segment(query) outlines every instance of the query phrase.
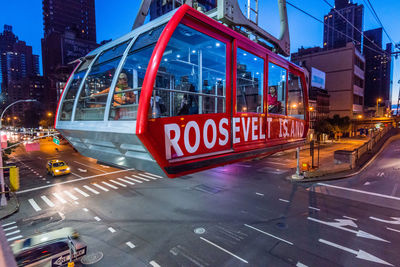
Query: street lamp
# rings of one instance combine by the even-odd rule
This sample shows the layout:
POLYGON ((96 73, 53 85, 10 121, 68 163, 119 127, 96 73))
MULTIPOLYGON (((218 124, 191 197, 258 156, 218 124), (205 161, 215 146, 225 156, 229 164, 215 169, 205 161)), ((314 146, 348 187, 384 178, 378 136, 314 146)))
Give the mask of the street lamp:
MULTIPOLYGON (((2 154, 3 150, 1 146, 0 147, 0 176, 1 190, 0 195, 1 193, 0 202, 0 206, 5 206, 7 205, 7 201, 5 197, 5 185, 3 169, 3 161, 2 154)), ((2 119, 5 112, 8 108, 15 104, 23 102, 34 102, 38 100, 32 99, 27 99, 25 100, 19 100, 12 103, 5 108, 2 113, 0 117, 0 131, 2 127, 2 119)))
POLYGON ((376 113, 376 117, 378 117, 378 105, 380 101, 381 103, 382 99, 380 98, 377 99, 376 113))

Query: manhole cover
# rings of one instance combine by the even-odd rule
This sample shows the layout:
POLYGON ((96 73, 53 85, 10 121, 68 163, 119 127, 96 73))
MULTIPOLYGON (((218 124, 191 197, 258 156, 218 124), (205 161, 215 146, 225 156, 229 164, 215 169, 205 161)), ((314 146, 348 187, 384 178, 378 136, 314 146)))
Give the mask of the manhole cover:
POLYGON ((100 261, 103 257, 103 253, 101 252, 96 252, 94 253, 88 254, 82 257, 81 259, 81 263, 87 265, 94 264, 100 261))
POLYGON ((205 229, 203 228, 196 228, 194 231, 194 233, 199 234, 204 234, 205 233, 205 229))

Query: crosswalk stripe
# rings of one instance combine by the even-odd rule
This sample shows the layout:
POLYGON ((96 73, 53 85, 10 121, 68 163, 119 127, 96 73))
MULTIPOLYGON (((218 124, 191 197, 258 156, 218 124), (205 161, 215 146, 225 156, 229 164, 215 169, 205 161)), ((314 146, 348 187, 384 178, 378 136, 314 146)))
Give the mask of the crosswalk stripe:
POLYGON ((157 178, 144 174, 140 173, 138 175, 148 178, 154 180, 158 179, 157 178))
POLYGON ((15 230, 17 231, 10 232, 5 234, 5 236, 9 236, 20 232, 20 230, 15 230))
POLYGON ((131 182, 121 178, 116 178, 119 180, 123 182, 127 183, 131 185, 134 185, 136 183, 131 182))
POLYGON ((141 177, 137 176, 136 175, 137 178, 148 182, 149 181, 151 180, 141 177))
POLYGON ((68 191, 64 191, 65 194, 69 196, 72 200, 78 200, 78 198, 76 197, 68 191))
POLYGON ((4 231, 8 231, 16 228, 19 226, 14 226, 7 228, 3 229, 4 231))
POLYGON ((64 204, 68 202, 62 198, 58 193, 53 193, 54 197, 56 197, 60 202, 64 204))
POLYGON ((104 184, 110 187, 110 188, 117 189, 119 188, 106 182, 101 182, 104 184))
POLYGON ((17 223, 14 221, 12 222, 11 222, 1 225, 3 227, 17 223))
POLYGON ((10 238, 11 239, 7 239, 8 242, 13 241, 19 239, 23 237, 22 235, 18 235, 18 236, 10 238))
POLYGON ((121 183, 117 182, 113 180, 108 180, 118 185, 125 187, 127 187, 127 186, 121 183))
POLYGON ((148 172, 144 172, 148 175, 149 175, 153 176, 157 178, 164 178, 162 176, 156 175, 148 172))
POLYGON ((48 206, 53 207, 55 206, 53 202, 45 196, 41 196, 41 197, 48 206))
POLYGON ((108 192, 109 190, 108 189, 101 186, 95 183, 93 185, 103 190, 104 191, 108 192))
POLYGON ((41 209, 33 199, 29 199, 28 201, 35 210, 36 211, 40 211, 41 209))
POLYGON ((74 188, 74 190, 81 194, 85 197, 89 197, 89 195, 83 191, 78 188, 74 188))
POLYGON ((144 183, 142 181, 132 178, 131 178, 127 176, 125 176, 125 178, 133 181, 139 183, 144 183))
POLYGON ((95 194, 99 194, 99 192, 89 187, 89 186, 86 185, 82 187, 84 187, 84 188, 90 191, 95 194))

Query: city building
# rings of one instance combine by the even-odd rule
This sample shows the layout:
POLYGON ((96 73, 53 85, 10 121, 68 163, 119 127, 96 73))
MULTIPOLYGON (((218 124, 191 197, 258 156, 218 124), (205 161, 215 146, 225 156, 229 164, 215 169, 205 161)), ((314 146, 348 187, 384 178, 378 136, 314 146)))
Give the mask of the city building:
POLYGON ((385 107, 391 107, 391 79, 392 63, 391 59, 392 45, 391 43, 387 44, 385 50, 379 49, 382 48, 382 40, 383 32, 381 28, 369 30, 364 32, 364 44, 363 49, 366 62, 365 83, 365 106, 374 108, 375 112, 377 104, 381 106, 383 111, 385 107))
MULTIPOLYGON (((152 20, 159 17, 168 12, 184 4, 185 0, 156 0, 151 2, 150 9, 150 20, 152 20)), ((217 3, 217 0, 198 0, 192 2, 197 2, 197 9, 202 11, 205 12, 210 10, 216 7, 217 3)))
POLYGON ((67 80, 73 69, 74 65, 69 63, 87 54, 99 46, 96 42, 95 5, 95 0, 84 0, 80 1, 68 0, 61 1, 43 0, 44 37, 42 40, 42 53, 43 73, 46 80, 46 109, 55 112, 56 107, 63 88, 67 80))
MULTIPOLYGON (((352 119, 363 113, 364 93, 364 82, 365 60, 353 43, 349 43, 344 47, 325 51, 321 48, 299 49, 297 53, 293 53, 291 57, 292 61, 308 69, 314 68, 320 70, 326 74, 325 88, 329 97, 329 117, 332 117, 336 114, 342 116, 348 116, 352 119)), ((323 92, 319 91, 315 91, 315 96, 310 91, 310 96, 318 99, 318 95, 323 92)), ((321 103, 326 102, 322 106, 327 104, 326 99, 327 95, 321 95, 321 103)))
POLYGON ((328 14, 324 16, 324 27, 323 46, 324 50, 334 49, 346 46, 349 41, 355 43, 357 49, 361 51, 362 36, 363 18, 363 12, 364 8, 363 5, 360 5, 352 3, 352 0, 335 0, 335 8, 331 10, 328 14))

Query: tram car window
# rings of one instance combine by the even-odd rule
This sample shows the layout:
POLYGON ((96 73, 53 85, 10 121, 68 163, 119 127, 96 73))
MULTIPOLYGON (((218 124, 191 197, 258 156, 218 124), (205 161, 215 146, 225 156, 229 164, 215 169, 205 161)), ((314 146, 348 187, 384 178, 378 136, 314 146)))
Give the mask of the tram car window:
POLYGON ((305 119, 304 101, 303 94, 303 88, 302 86, 300 77, 292 73, 289 73, 288 80, 288 115, 300 119, 305 119))
POLYGON ((263 93, 264 83, 263 79, 264 73, 264 61, 265 60, 239 48, 237 50, 237 86, 236 93, 237 99, 236 103, 237 107, 237 112, 244 112, 263 113, 263 93))
POLYGON ((273 63, 269 62, 268 75, 268 95, 267 100, 268 112, 274 114, 281 114, 286 115, 286 82, 287 70, 273 63))

